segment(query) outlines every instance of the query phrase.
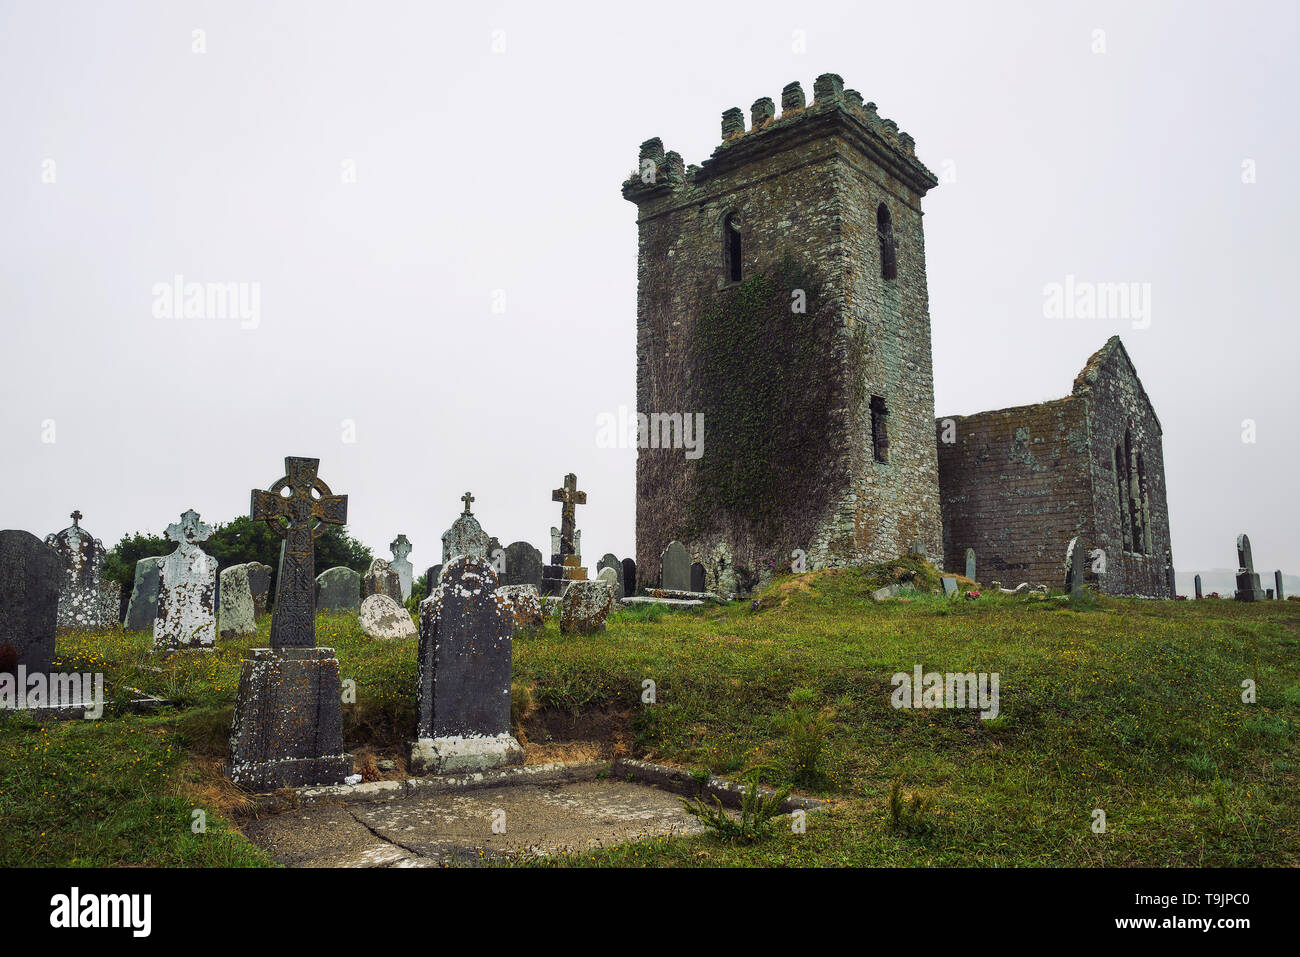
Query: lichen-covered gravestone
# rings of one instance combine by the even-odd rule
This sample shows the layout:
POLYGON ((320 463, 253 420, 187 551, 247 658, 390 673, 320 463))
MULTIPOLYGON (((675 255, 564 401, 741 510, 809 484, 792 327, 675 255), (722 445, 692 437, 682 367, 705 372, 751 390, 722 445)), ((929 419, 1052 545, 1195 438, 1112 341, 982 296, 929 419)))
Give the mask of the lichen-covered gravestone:
POLYGON ((128 606, 124 627, 132 631, 145 631, 152 630, 156 616, 161 574, 161 566, 165 556, 150 556, 138 560, 136 564, 133 589, 128 606))
POLYGON ((318 612, 335 613, 349 612, 359 613, 360 605, 361 577, 355 570, 342 566, 336 566, 322 572, 315 580, 315 607, 318 612))
POLYGON ((59 532, 46 537, 45 544, 57 552, 64 563, 64 576, 60 591, 58 618, 58 628, 97 628, 110 623, 104 619, 101 592, 103 586, 102 575, 106 554, 103 544, 78 525, 82 515, 78 509, 71 514, 73 524, 59 532))
POLYGON ((541 552, 528 542, 516 541, 504 548, 504 570, 498 577, 503 585, 528 585, 541 586, 543 561, 541 552))
POLYGON ((246 637, 256 633, 256 612, 249 574, 249 564, 240 564, 223 569, 220 574, 219 604, 218 615, 220 637, 224 639, 246 637))
POLYGON ((565 634, 589 634, 605 630, 607 618, 614 606, 614 587, 609 582, 597 580, 570 583, 561 600, 561 632, 565 634))
POLYGON ((245 565, 248 572, 249 585, 254 604, 254 616, 261 616, 267 613, 269 606, 269 599, 272 570, 270 566, 257 562, 250 562, 245 565))
POLYGON ((471 504, 475 499, 468 490, 462 497, 465 505, 462 513, 442 537, 442 556, 444 566, 452 558, 459 555, 466 555, 478 558, 488 558, 489 538, 471 512, 471 504))
POLYGON ((333 648, 316 648, 314 540, 328 524, 343 525, 347 517, 347 495, 334 495, 317 474, 319 459, 286 457, 285 475, 266 490, 253 490, 249 517, 266 523, 273 533, 284 537, 270 632, 270 648, 254 649, 243 662, 231 733, 230 780, 251 791, 267 791, 285 787, 340 784, 352 770, 352 757, 343 750, 340 672, 333 648))
POLYGON ((198 513, 191 509, 182 514, 181 521, 167 526, 166 537, 179 546, 162 561, 158 604, 154 627, 154 651, 161 651, 213 647, 216 639, 216 612, 218 561, 201 550, 200 544, 212 535, 211 527, 200 521, 198 513))
MULTIPOLYGON (((2 530, 0 534, 0 674, 18 675, 18 667, 22 666, 28 675, 49 673, 53 659, 61 589, 65 579, 65 565, 57 552, 31 533, 21 530, 2 530)), ((15 692, 25 693, 26 689, 15 686, 15 692)))
POLYGON ((506 598, 497 594, 497 578, 486 558, 461 555, 446 563, 440 584, 420 606, 417 697, 417 738, 412 747, 410 766, 415 774, 474 772, 523 762, 523 750, 510 732, 510 689, 512 669, 512 628, 505 612, 506 598))
POLYGON ((505 599, 504 612, 516 632, 523 629, 540 627, 544 622, 545 616, 537 586, 530 584, 498 586, 497 594, 505 599))
POLYGON ((1260 601, 1265 600, 1265 593, 1260 583, 1259 575, 1254 571, 1251 547, 1248 536, 1244 533, 1238 536, 1237 543, 1239 566, 1236 576, 1236 590, 1233 597, 1239 601, 1260 601))
POLYGON ((387 561, 383 559, 377 558, 372 560, 368 571, 362 580, 362 599, 367 598, 373 595, 383 595, 392 599, 400 604, 403 600, 401 583, 398 574, 392 570, 387 561))
POLYGON ((385 640, 394 640, 414 637, 417 631, 409 613, 393 599, 386 595, 375 594, 367 597, 362 603, 359 615, 359 624, 366 637, 385 640))
POLYGON ((399 534, 390 545, 390 551, 393 557, 389 567, 398 574, 401 590, 401 597, 397 600, 399 604, 409 599, 412 593, 413 577, 413 567, 408 557, 413 548, 405 534, 399 534))
POLYGON ((691 565, 690 556, 685 547, 679 542, 674 540, 668 544, 661 556, 661 571, 660 588, 669 590, 691 591, 691 565))
POLYGON ((965 577, 975 582, 976 564, 976 557, 973 548, 967 548, 965 551, 965 577))

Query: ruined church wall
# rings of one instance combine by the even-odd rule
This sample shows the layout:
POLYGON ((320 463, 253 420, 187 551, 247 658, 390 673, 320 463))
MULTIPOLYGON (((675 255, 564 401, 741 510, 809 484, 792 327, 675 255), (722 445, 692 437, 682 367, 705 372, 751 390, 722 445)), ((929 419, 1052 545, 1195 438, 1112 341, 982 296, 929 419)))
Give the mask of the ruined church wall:
MULTIPOLYGON (((1069 539, 1078 535, 1085 544, 1092 539, 1093 501, 1087 402, 1074 396, 1034 405, 939 419, 936 423, 939 481, 943 520, 944 568, 962 572, 966 547, 975 549, 978 580, 986 585, 997 579, 1007 588, 1026 581, 1060 587, 1064 580, 1064 559, 1069 539), (952 420, 954 442, 944 442, 945 421, 952 420)), ((1096 580, 1089 572, 1085 580, 1096 580)))

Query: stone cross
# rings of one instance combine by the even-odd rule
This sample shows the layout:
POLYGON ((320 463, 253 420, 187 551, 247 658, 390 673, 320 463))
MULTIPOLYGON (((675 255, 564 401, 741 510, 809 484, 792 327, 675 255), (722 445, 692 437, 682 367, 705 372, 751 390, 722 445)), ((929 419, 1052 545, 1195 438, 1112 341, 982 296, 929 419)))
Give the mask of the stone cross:
POLYGON ((284 648, 315 647, 315 604, 314 541, 324 530, 326 524, 343 525, 347 520, 347 495, 334 495, 317 474, 320 459, 285 457, 286 475, 273 484, 269 490, 252 490, 250 516, 254 521, 265 521, 274 532, 285 540, 273 614, 270 641, 273 650, 284 648))
POLYGON ((390 544, 390 551, 394 557, 395 562, 406 559, 413 547, 407 538, 404 534, 399 534, 397 538, 390 544))
POLYGON ((563 487, 552 491, 552 500, 562 502, 562 519, 560 535, 560 555, 578 554, 575 545, 575 507, 579 504, 587 504, 586 492, 577 490, 576 473, 568 473, 565 478, 563 487))
POLYGON ((210 526, 200 521, 200 514, 191 509, 182 514, 180 523, 172 523, 168 525, 165 534, 166 538, 178 544, 182 553, 192 553, 199 544, 209 539, 213 531, 210 526))
POLYGON ((464 511, 462 514, 467 516, 471 514, 471 503, 476 500, 468 490, 461 498, 465 505, 464 511))
POLYGON ((75 510, 70 515, 73 521, 73 526, 78 528, 78 523, 80 519, 83 515, 79 510, 75 510))

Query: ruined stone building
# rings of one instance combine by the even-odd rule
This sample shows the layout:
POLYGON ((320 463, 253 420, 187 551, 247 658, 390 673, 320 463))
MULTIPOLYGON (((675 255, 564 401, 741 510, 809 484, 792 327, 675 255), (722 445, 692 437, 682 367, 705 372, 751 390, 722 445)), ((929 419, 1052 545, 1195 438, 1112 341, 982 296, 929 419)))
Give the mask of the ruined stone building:
POLYGON ((882 562, 921 544, 934 560, 974 546, 983 567, 1058 582, 1068 537, 1085 534, 1121 556, 1108 567, 1123 580, 1115 590, 1147 594, 1168 566, 1168 533, 1158 422, 1117 339, 1094 358, 1066 404, 1074 419, 1056 441, 1063 419, 1053 403, 988 416, 1024 412, 1001 448, 1002 434, 978 416, 955 419, 958 441, 948 448, 936 441, 930 325, 921 201, 938 180, 915 156, 914 140, 831 73, 816 79, 811 104, 797 82, 783 88, 779 113, 769 97, 752 104, 749 125, 736 107, 722 113, 722 142, 700 166, 688 166, 657 137, 641 144, 638 166, 621 186, 638 213, 637 403, 642 422, 637 469, 636 559, 644 581, 656 582, 661 552, 676 538, 705 566, 708 588, 740 591, 803 558, 808 568, 882 562), (1034 508, 1020 505, 993 472, 995 459, 1041 483, 1022 492, 1059 506, 1033 539, 1034 508), (1115 517, 1102 509, 1116 484, 1104 444, 1121 444, 1125 464, 1120 477, 1138 503, 1115 517), (684 455, 679 430, 699 413, 706 425, 700 456, 684 455), (996 533, 992 524, 1023 512, 1023 531, 996 533))

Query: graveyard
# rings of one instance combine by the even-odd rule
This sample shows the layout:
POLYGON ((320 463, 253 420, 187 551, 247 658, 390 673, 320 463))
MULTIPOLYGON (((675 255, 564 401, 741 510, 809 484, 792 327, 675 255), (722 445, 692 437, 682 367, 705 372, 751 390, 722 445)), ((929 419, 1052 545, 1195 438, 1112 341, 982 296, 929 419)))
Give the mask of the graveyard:
MULTIPOLYGON (((688 826, 674 795, 642 789, 649 824, 616 828, 600 843, 572 821, 551 853, 493 852, 485 804, 454 828, 464 847, 485 849, 439 862, 505 866, 712 866, 1295 865, 1300 812, 1293 798, 1300 757, 1293 729, 1300 718, 1300 602, 1152 601, 1079 593, 980 588, 961 577, 962 595, 945 596, 935 567, 916 554, 875 568, 821 570, 779 575, 752 598, 683 608, 655 602, 618 606, 601 631, 564 631, 556 613, 514 630, 508 730, 521 749, 521 773, 557 766, 595 768, 574 790, 574 803, 616 801, 593 789, 623 787, 620 762, 641 761, 735 781, 756 767, 761 784, 820 801, 801 834, 782 824, 759 842, 730 842, 688 826), (891 675, 919 663, 928 671, 1001 672, 1000 709, 991 720, 967 709, 901 710, 891 705, 891 675), (1243 703, 1240 683, 1249 678, 1261 688, 1258 703, 1243 703), (1104 836, 1088 827, 1095 808, 1107 811, 1104 836), (891 577, 908 586, 885 597, 891 577)), ((0 865, 277 866, 274 850, 298 843, 298 862, 330 863, 310 845, 332 833, 320 822, 345 813, 348 803, 328 795, 309 805, 287 787, 274 800, 230 780, 231 733, 247 657, 273 644, 274 616, 261 614, 252 634, 219 639, 211 649, 156 654, 153 634, 116 627, 60 629, 51 671, 104 673, 108 702, 99 720, 46 720, 18 710, 0 719, 0 815, 7 824, 0 865), (253 840, 279 828, 270 850, 253 840), (192 831, 195 810, 204 812, 205 832, 192 831)), ((419 637, 371 638, 354 610, 317 615, 315 643, 337 657, 339 677, 355 687, 340 709, 342 746, 363 787, 415 780, 410 765, 419 717, 419 637)), ((521 829, 531 804, 497 799, 521 829)), ((366 811, 402 821, 401 801, 366 811)))

